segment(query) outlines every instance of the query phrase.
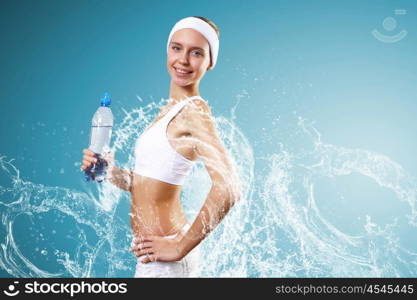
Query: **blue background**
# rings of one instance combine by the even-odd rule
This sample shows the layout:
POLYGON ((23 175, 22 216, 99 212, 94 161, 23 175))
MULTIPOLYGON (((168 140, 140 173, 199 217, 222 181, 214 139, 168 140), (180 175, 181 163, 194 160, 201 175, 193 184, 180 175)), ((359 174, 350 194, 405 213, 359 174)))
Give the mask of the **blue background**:
MULTIPOLYGON (((83 148, 87 147, 90 122, 104 92, 110 92, 116 125, 123 118, 123 114, 146 104, 168 97, 170 78, 166 69, 166 40, 173 25, 181 18, 195 15, 209 17, 220 29, 220 50, 216 68, 206 73, 200 87, 201 96, 208 101, 214 115, 232 120, 247 139, 255 162, 248 224, 256 227, 262 223, 270 228, 266 240, 260 235, 252 237, 262 242, 277 238, 279 246, 261 245, 258 254, 268 248, 265 254, 273 260, 250 255, 250 243, 242 243, 241 253, 246 254, 247 270, 243 273, 238 273, 232 260, 217 269, 205 272, 206 276, 245 276, 249 277, 292 276, 416 276, 417 251, 415 214, 416 197, 417 151, 417 34, 416 1, 199 1, 1 1, 0 8, 0 124, 0 155, 3 161, 12 159, 21 179, 28 182, 49 187, 60 187, 82 193, 87 189, 79 170, 83 148), (363 237, 372 224, 377 224, 388 237, 404 255, 396 255, 381 260, 370 261, 371 255, 361 258, 377 269, 364 270, 353 266, 338 270, 328 268, 333 262, 309 258, 311 269, 296 259, 303 257, 293 235, 300 234, 301 224, 295 225, 293 233, 286 232, 285 212, 276 213, 280 220, 262 219, 253 211, 266 209, 268 202, 276 204, 281 198, 269 190, 268 179, 278 178, 272 167, 277 155, 288 154, 313 160, 316 156, 327 157, 326 150, 316 150, 317 141, 330 145, 338 153, 349 153, 346 162, 356 161, 362 172, 352 172, 334 182, 329 172, 322 177, 293 169, 292 178, 307 178, 314 183, 316 201, 322 216, 345 234, 363 237), (407 37, 395 43, 382 43, 370 33, 375 29, 390 36, 407 29, 407 37), (398 26, 390 33, 381 24, 386 17, 395 17, 398 26), (295 261, 280 252, 288 238, 295 243, 286 252, 295 254, 295 261), (383 181, 373 175, 361 176, 376 165, 375 174, 389 173, 383 181), (371 153, 366 162, 357 161, 350 156, 359 153, 371 153), (291 272, 286 273, 281 265, 273 265, 279 261, 287 261, 291 272), (394 9, 407 9, 406 15, 395 15, 394 9), (381 169, 380 157, 385 157, 390 162, 381 169), (265 269, 253 264, 258 259, 266 263, 265 269), (394 232, 387 230, 395 221, 399 222, 394 232), (401 191, 407 191, 406 200, 400 197, 401 191), (407 264, 395 263, 400 256, 407 264), (300 121, 311 129, 307 133, 300 121)), ((41 250, 45 243, 67 244, 72 239, 50 237, 22 244, 29 239, 27 219, 16 220, 14 237, 23 241, 19 248, 23 254, 41 250)), ((34 257, 29 259, 42 268, 68 276, 50 251, 46 262, 34 257)), ((0 276, 42 276, 40 272, 19 271, 7 265, 7 260, 3 255, 0 276)), ((115 276, 130 276, 133 269, 118 272, 98 271, 92 275, 115 276)), ((6 194, 0 194, 2 215, 11 213, 6 194)), ((71 233, 71 224, 63 216, 62 229, 67 225, 69 230, 62 235, 72 237, 75 244, 79 238, 71 233)), ((366 249, 382 247, 387 239, 368 242, 366 249)), ((127 202, 118 217, 128 222, 127 202)), ((6 245, 7 224, 3 223, 1 243, 6 245)), ((299 185, 289 186, 289 193, 297 193, 303 183, 300 179, 299 185)), ((3 173, 1 186, 8 185, 11 177, 3 173)), ((125 161, 129 147, 118 158, 125 161)), ((305 227, 314 226, 305 219, 305 227)), ((301 159, 294 162, 308 164, 301 159)), ((43 226, 49 230, 47 220, 43 226)))

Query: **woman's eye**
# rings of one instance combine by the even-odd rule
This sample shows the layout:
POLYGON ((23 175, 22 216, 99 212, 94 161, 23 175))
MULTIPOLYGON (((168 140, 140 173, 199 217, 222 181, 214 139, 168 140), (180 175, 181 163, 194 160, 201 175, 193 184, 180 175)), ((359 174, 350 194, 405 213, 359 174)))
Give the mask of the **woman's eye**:
MULTIPOLYGON (((199 51, 195 51, 194 53, 201 56, 204 55, 199 51)), ((172 46, 172 49, 177 50, 178 49, 179 51, 180 47, 176 46, 172 46)))

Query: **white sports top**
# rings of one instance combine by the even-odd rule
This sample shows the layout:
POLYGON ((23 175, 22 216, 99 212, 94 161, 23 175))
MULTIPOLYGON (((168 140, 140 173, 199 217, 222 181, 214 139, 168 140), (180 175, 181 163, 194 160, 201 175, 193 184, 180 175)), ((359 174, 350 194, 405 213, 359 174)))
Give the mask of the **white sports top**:
POLYGON ((134 172, 143 176, 152 178, 175 185, 182 185, 186 177, 194 166, 195 162, 186 158, 175 150, 170 144, 166 134, 167 126, 172 118, 189 102, 194 99, 201 99, 201 96, 191 96, 177 103, 159 120, 150 127, 146 129, 138 138, 135 145, 135 165, 134 172))

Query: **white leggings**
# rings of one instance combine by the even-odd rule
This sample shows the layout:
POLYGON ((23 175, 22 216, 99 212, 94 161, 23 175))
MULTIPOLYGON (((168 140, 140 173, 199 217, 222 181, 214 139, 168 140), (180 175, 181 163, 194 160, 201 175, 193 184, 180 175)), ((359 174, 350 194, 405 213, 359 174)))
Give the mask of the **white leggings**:
MULTIPOLYGON (((161 261, 149 262, 145 264, 139 261, 146 255, 144 255, 137 257, 135 276, 135 278, 153 277, 197 277, 199 272, 199 249, 198 245, 193 249, 182 259, 178 261, 166 262, 161 261)), ((186 223, 181 231, 186 232, 190 226, 190 224, 186 223)), ((172 235, 164 236, 167 238, 175 238, 178 233, 172 235)), ((133 239, 132 242, 133 245, 133 239)))

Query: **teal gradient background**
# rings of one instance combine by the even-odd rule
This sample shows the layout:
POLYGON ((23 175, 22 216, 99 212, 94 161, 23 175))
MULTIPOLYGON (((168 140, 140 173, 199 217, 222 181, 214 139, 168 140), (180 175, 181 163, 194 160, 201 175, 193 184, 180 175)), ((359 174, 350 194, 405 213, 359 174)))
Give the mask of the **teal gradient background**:
MULTIPOLYGON (((122 118, 123 112, 168 96, 170 78, 166 68, 166 43, 170 28, 181 18, 195 15, 210 18, 220 29, 220 49, 216 68, 206 73, 200 87, 200 94, 211 104, 213 115, 230 117, 235 107, 235 123, 248 139, 253 149, 256 163, 255 174, 261 174, 270 163, 263 158, 275 152, 282 143, 289 152, 311 146, 293 130, 299 116, 313 123, 325 143, 355 149, 364 149, 385 155, 400 165, 415 179, 417 172, 417 1, 147 1, 0 1, 0 154, 13 160, 24 180, 49 186, 60 186, 82 191, 82 174, 79 170, 83 148, 87 147, 91 119, 104 92, 110 92, 115 123, 122 118), (407 29, 407 37, 396 43, 383 43, 370 34, 375 29, 388 35, 407 29), (395 17, 398 27, 391 32, 385 31, 381 22, 387 17, 395 17), (394 9, 407 9, 407 15, 394 15, 394 9)), ((354 207, 375 213, 375 219, 388 217, 384 203, 393 203, 393 195, 354 177, 336 190, 355 203, 354 207)), ((322 200, 325 214, 347 232, 354 212, 345 212, 332 205, 332 194, 323 188, 317 191, 322 200)), ((405 239, 416 239, 415 227, 401 233, 405 239)), ((393 205, 389 211, 402 212, 405 207, 393 205)), ((410 241, 409 248, 417 250, 415 243, 410 241)), ((0 276, 11 276, 0 268, 0 276)), ((25 236, 23 224, 18 235, 25 236)))

